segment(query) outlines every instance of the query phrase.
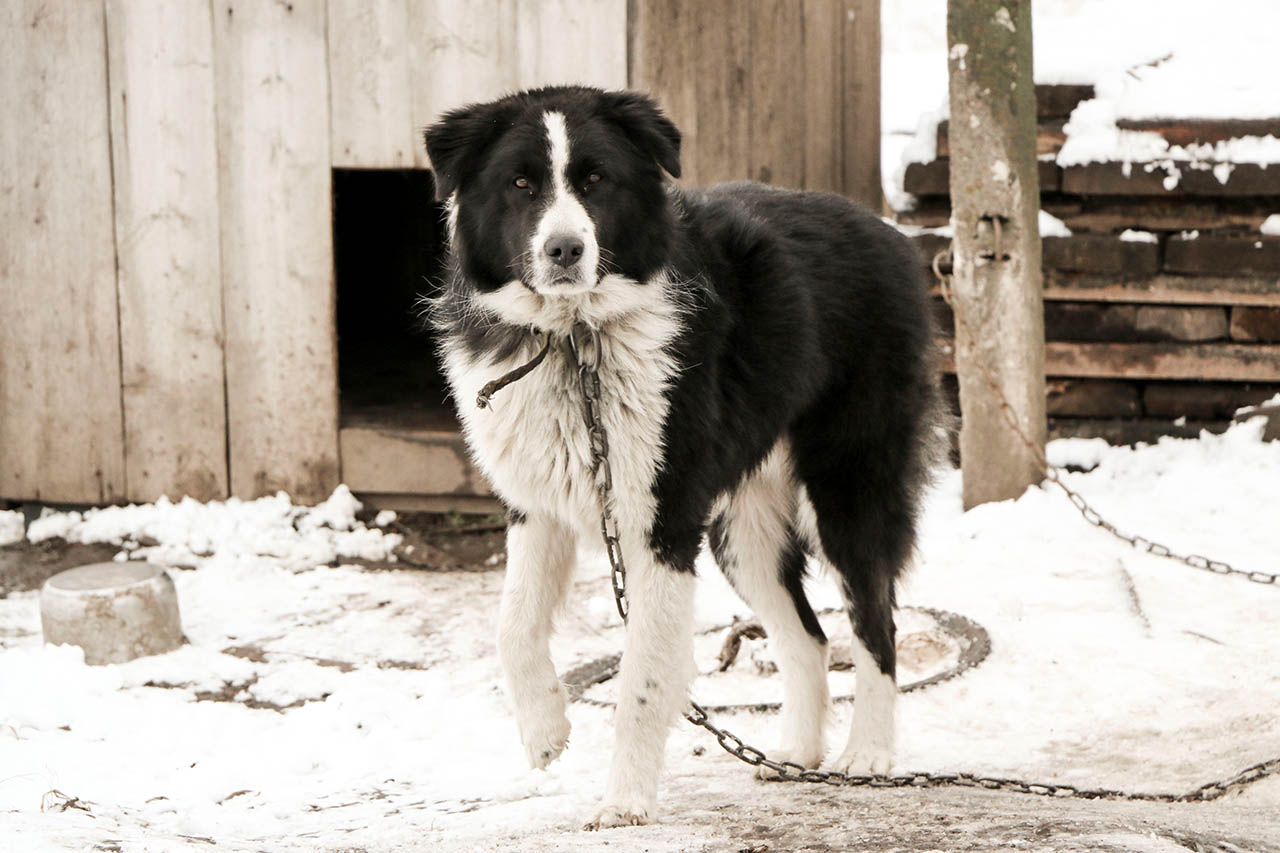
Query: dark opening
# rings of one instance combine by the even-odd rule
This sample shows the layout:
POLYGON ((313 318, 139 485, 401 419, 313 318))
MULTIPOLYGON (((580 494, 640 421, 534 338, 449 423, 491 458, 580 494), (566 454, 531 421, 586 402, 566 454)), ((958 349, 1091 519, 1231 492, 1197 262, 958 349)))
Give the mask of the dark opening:
POLYGON ((443 206, 435 201, 432 174, 426 170, 378 170, 338 169, 333 171, 334 237, 339 385, 342 422, 347 425, 374 420, 433 426, 451 426, 454 417, 436 353, 434 336, 422 319, 420 301, 438 286, 443 266, 445 243, 443 206))

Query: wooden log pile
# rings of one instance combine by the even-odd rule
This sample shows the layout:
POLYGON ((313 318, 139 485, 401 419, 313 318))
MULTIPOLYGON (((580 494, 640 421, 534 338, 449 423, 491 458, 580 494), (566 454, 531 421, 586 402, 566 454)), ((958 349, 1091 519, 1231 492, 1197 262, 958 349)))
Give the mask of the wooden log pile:
MULTIPOLYGON (((1042 209, 1062 220, 1073 234, 1043 238, 1047 397, 1051 436, 1099 436, 1118 444, 1154 440, 1162 435, 1189 435, 1226 429, 1237 408, 1260 403, 1280 392, 1280 237, 1261 235, 1259 228, 1268 215, 1280 211, 1280 166, 1184 167, 1175 185, 1161 165, 1098 163, 1062 168, 1051 159, 1065 141, 1063 124, 1076 104, 1094 94, 1087 86, 1037 86, 1042 209)), ((946 121, 938 127, 938 157, 933 162, 908 165, 904 189, 918 197, 916 209, 898 214, 904 224, 933 227, 949 224, 949 133, 946 121)), ((1280 135, 1280 117, 1268 121, 1189 120, 1126 122, 1124 128, 1159 132, 1172 144, 1212 143, 1243 135, 1280 135)), ((948 308, 934 289, 948 385, 954 395, 950 342, 954 327, 948 308)), ((914 237, 926 267, 950 239, 934 233, 914 237)))

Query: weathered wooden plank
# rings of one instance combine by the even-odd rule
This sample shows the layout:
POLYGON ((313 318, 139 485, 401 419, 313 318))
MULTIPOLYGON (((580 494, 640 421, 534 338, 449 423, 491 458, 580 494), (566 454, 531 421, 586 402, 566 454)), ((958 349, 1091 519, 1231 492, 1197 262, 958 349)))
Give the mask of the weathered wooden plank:
MULTIPOLYGON (((937 159, 926 163, 908 163, 904 173, 904 188, 906 192, 920 196, 941 196, 948 195, 950 191, 950 159, 937 159)), ((1039 176, 1041 192, 1054 192, 1059 190, 1062 170, 1051 161, 1037 161, 1037 171, 1039 176)))
MULTIPOLYGON (((402 168, 416 164, 421 140, 413 119, 413 82, 410 77, 409 6, 408 0, 328 0, 328 45, 333 167, 402 168)), ((433 85, 432 80, 419 80, 418 86, 433 85)))
POLYGON ((1173 343, 1066 343, 1048 342, 1046 346, 1046 371, 1049 375, 1106 378, 1159 378, 1273 382, 1280 381, 1280 345, 1248 345, 1229 343, 1206 343, 1193 345, 1173 343))
POLYGON ((582 84, 611 89, 626 88, 627 0, 518 0, 515 21, 519 84, 521 88, 563 84, 582 84))
MULTIPOLYGON (((1046 266, 1043 271, 1045 284, 1044 299, 1060 301, 1086 301, 1200 305, 1280 306, 1280 279, 1263 276, 1187 276, 1162 273, 1139 279, 1127 279, 1121 276, 1078 273, 1059 270, 1046 266)), ((932 260, 938 250, 951 244, 949 239, 935 234, 921 234, 911 238, 916 245, 932 291, 938 292, 931 268, 932 260)), ((951 271, 950 264, 944 262, 941 269, 945 274, 951 271)))
MULTIPOLYGON (((1046 301, 1044 308, 1045 338, 1051 341, 1087 341, 1148 342, 1169 341, 1200 342, 1226 339, 1228 335, 1228 309, 1224 307, 1191 305, 1138 305, 1125 303, 1046 301)), ((948 335, 954 328, 954 321, 944 303, 937 307, 938 329, 948 335)))
MULTIPOLYGON (((516 0, 409 0, 408 5, 408 32, 413 126, 421 128, 433 123, 445 110, 478 101, 489 100, 519 88, 519 62, 516 37, 516 0)), ((428 166, 425 150, 419 145, 415 150, 415 165, 428 166)))
POLYGON ((414 429, 385 426, 344 426, 340 431, 343 482, 356 492, 486 496, 492 494, 490 487, 470 460, 465 442, 459 431, 414 429))
POLYGON ((803 6, 791 0, 758 0, 750 6, 752 16, 750 41, 751 71, 748 83, 751 108, 749 172, 752 179, 784 187, 799 188, 804 186, 805 140, 796 138, 806 121, 805 99, 798 96, 805 88, 803 57, 797 57, 797 50, 803 43, 803 6))
POLYGON ((1121 119, 1116 120, 1116 126, 1121 129, 1159 133, 1171 145, 1183 146, 1209 144, 1245 136, 1280 136, 1280 118, 1248 119, 1201 119, 1189 118, 1167 119, 1121 119))
POLYGON ((162 495, 208 500, 227 496, 226 423, 212 28, 207 0, 180 0, 160 5, 140 0, 110 0, 106 3, 116 226, 127 499, 150 502, 162 495))
POLYGON ((1164 166, 1149 164, 1127 164, 1118 163, 1093 163, 1068 167, 1063 170, 1062 191, 1070 194, 1108 196, 1206 196, 1223 197, 1280 195, 1280 168, 1268 169, 1256 164, 1223 164, 1230 169, 1226 182, 1219 180, 1214 170, 1207 168, 1192 168, 1189 163, 1175 163, 1176 174, 1164 166))
MULTIPOLYGON (((690 5, 677 0, 638 0, 628 6, 628 87, 651 93, 682 132, 681 161, 684 182, 691 184, 707 182, 702 175, 700 151, 703 146, 698 110, 700 98, 695 86, 715 85, 722 77, 719 57, 713 53, 701 51, 698 42, 702 27, 698 17, 700 12, 709 15, 727 12, 726 0, 716 0, 690 5)), ((745 156, 739 176, 745 177, 745 156)), ((708 29, 708 36, 718 33, 718 29, 708 29)))
POLYGON ((1167 272, 1195 275, 1219 275, 1225 271, 1244 276, 1268 276, 1280 278, 1280 237, 1246 236, 1220 236, 1207 234, 1194 237, 1176 235, 1167 240, 1164 267, 1167 272))
POLYGON ((1131 340, 1135 338, 1137 306, 1124 304, 1057 302, 1046 302, 1044 307, 1045 319, 1045 336, 1047 340, 1062 341, 1100 341, 1131 340))
POLYGON ((1168 418, 1185 417, 1200 419, 1230 419, 1238 409, 1261 403, 1280 392, 1280 385, 1251 383, 1194 382, 1148 382, 1143 389, 1143 408, 1148 415, 1168 418))
POLYGON ((367 509, 376 510, 388 509, 403 512, 459 513, 483 515, 500 515, 505 512, 505 508, 497 498, 485 496, 453 495, 433 495, 417 493, 372 493, 362 492, 356 494, 367 509))
POLYGON ((1122 241, 1115 235, 1093 234, 1073 234, 1066 237, 1045 237, 1042 242, 1043 263, 1046 268, 1077 272, 1114 275, 1125 279, 1148 277, 1155 274, 1160 268, 1159 244, 1153 242, 1122 241))
POLYGON ((1255 342, 1280 342, 1280 307, 1266 307, 1236 306, 1231 309, 1230 324, 1230 335, 1233 340, 1255 342))
MULTIPOLYGON (((1190 379, 1250 382, 1280 382, 1280 345, 1266 344, 1204 343, 1200 344, 1166 343, 1055 342, 1045 344, 1045 371, 1047 376, 1064 377, 1149 379, 1190 379)), ((954 343, 948 338, 940 342, 943 371, 954 372, 954 343)))
POLYGON ((334 316, 328 75, 324 0, 264 4, 217 0, 214 7, 216 88, 218 99, 220 189, 231 493, 246 498, 283 489, 302 501, 325 498, 338 481, 337 391, 334 316))
POLYGON ((1135 308, 1134 328, 1136 340, 1171 340, 1189 342, 1221 340, 1228 337, 1228 311, 1225 307, 1207 306, 1180 306, 1140 305, 1135 308))
POLYGON ((1115 380, 1080 379, 1050 379, 1047 383, 1046 409, 1049 416, 1092 417, 1136 417, 1142 413, 1141 400, 1137 383, 1115 380))
POLYGON ((1101 197, 1090 200, 1086 206, 1059 216, 1072 231, 1092 231, 1110 233, 1128 229, 1158 231, 1207 230, 1237 226, 1256 232, 1274 208, 1275 204, 1246 199, 1220 199, 1198 201, 1185 198, 1144 198, 1136 199, 1101 197))
POLYGON ((123 498, 125 485, 106 63, 102 4, 10 2, 0 5, 0 211, 5 233, 0 240, 0 455, 0 497, 54 502, 99 503, 123 498))
POLYGON ((1122 281, 1113 276, 1084 275, 1045 269, 1045 285, 1044 298, 1048 300, 1084 300, 1178 304, 1280 306, 1280 283, 1276 278, 1219 276, 1185 276, 1162 274, 1145 279, 1122 281))
POLYGON ((1076 418, 1056 417, 1049 420, 1049 438, 1101 438, 1113 445, 1132 445, 1140 442, 1151 444, 1166 436, 1182 438, 1196 438, 1203 432, 1222 433, 1230 426, 1230 420, 1173 420, 1154 418, 1120 419, 1108 418, 1076 418))
POLYGON ((686 4, 676 24, 680 47, 679 58, 692 64, 692 71, 669 65, 664 69, 679 81, 678 107, 690 118, 676 121, 687 135, 681 151, 688 159, 684 183, 707 184, 746 178, 750 173, 751 108, 749 87, 751 14, 733 0, 707 0, 696 4, 686 4))
POLYGON ((842 147, 834 142, 842 138, 844 117, 843 64, 841 42, 846 6, 845 0, 802 0, 802 57, 804 84, 804 189, 840 192, 844 185, 842 147))
POLYGON ((874 210, 884 207, 880 157, 881 35, 880 0, 849 0, 845 3, 844 24, 842 41, 844 108, 842 148, 843 154, 843 193, 874 210))

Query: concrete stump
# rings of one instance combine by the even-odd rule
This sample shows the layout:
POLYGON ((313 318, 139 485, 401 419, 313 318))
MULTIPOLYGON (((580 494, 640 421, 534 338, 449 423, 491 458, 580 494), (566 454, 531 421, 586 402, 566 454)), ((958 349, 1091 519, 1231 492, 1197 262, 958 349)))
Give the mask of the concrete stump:
POLYGON ((163 568, 143 562, 109 562, 83 566, 62 572, 49 579, 41 589, 40 603, 45 643, 78 645, 84 650, 86 663, 93 665, 125 662, 143 656, 168 652, 178 648, 183 640, 175 586, 163 568))

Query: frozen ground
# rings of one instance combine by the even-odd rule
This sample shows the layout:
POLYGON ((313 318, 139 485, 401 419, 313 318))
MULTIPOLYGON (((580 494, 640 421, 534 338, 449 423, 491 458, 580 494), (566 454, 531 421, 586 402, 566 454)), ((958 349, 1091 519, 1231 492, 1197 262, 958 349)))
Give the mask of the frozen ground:
MULTIPOLYGON (((758 782, 702 732, 681 723, 670 740, 658 824, 591 834, 578 830, 605 780, 611 737, 609 710, 574 704, 572 746, 546 773, 527 770, 504 698, 491 637, 502 573, 362 569, 358 563, 385 555, 387 537, 354 521, 351 499, 341 491, 319 510, 303 511, 278 498, 249 503, 164 505, 44 519, 34 530, 82 539, 109 538, 197 567, 174 572, 190 644, 172 654, 111 667, 87 668, 75 648, 42 646, 35 593, 0 598, 0 851, 143 850, 393 851, 584 850, 710 851, 1003 849, 1175 851, 1189 849, 1280 850, 1280 776, 1209 804, 1163 805, 1061 801, 980 791, 835 789, 758 782)), ((1219 577, 1132 552, 1084 523, 1060 494, 1031 488, 1020 500, 960 511, 958 474, 948 473, 928 501, 919 566, 902 588, 902 602, 958 612, 986 626, 994 648, 985 663, 957 679, 902 698, 899 770, 963 770, 1134 790, 1181 792, 1280 754, 1280 638, 1275 629, 1280 589, 1219 577)), ((1280 551, 1280 442, 1263 443, 1256 421, 1225 433, 1132 450, 1079 441, 1053 443, 1052 457, 1096 469, 1069 479, 1119 524, 1175 546, 1274 573, 1280 551)), ((622 641, 601 558, 585 555, 554 648, 561 671, 618 649, 622 641)), ((709 627, 746 612, 704 557, 697 620, 709 627)), ((731 727, 767 748, 776 716, 739 712, 731 727)), ((693 693, 706 703, 725 701, 733 685, 710 674, 699 679, 693 693)), ((848 705, 840 705, 830 725, 833 747, 847 726, 848 705)), ((831 585, 816 579, 812 594, 822 604, 835 603, 831 585)))

